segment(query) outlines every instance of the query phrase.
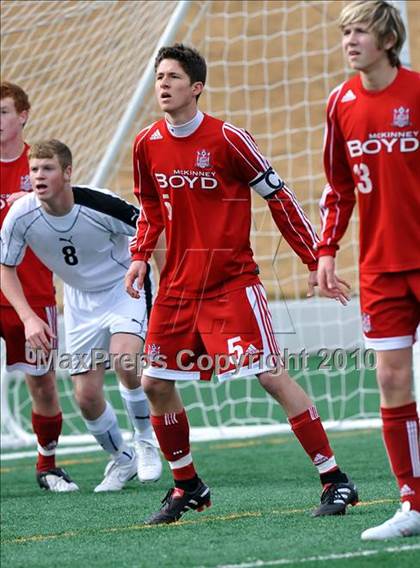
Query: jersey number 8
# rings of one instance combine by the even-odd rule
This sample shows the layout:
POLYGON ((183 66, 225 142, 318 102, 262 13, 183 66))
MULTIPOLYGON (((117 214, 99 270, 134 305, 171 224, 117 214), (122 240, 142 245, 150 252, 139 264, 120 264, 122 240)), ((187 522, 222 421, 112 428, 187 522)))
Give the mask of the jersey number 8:
POLYGON ((76 255, 76 250, 74 246, 69 245, 62 248, 62 252, 64 256, 64 260, 68 265, 73 266, 77 265, 79 261, 76 255))

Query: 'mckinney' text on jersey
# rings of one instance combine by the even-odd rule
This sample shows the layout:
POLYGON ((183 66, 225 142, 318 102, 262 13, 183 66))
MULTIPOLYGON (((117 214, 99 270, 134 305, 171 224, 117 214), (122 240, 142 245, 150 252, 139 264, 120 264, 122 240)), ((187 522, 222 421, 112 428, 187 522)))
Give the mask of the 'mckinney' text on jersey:
POLYGON ((401 68, 392 84, 380 92, 367 91, 362 86, 360 77, 356 76, 334 90, 330 95, 327 112, 327 123, 324 152, 324 163, 328 182, 321 201, 323 220, 322 238, 319 248, 321 254, 335 254, 339 241, 346 229, 355 203, 357 189, 360 215, 360 271, 374 273, 409 270, 420 268, 419 242, 420 234, 420 74, 401 68))
POLYGON ((163 119, 141 131, 136 139, 133 150, 135 193, 139 200, 141 210, 136 238, 131 244, 132 259, 147 260, 154 248, 159 234, 165 226, 167 245, 166 263, 161 275, 160 292, 190 298, 215 295, 256 282, 258 271, 249 242, 251 222, 251 204, 250 187, 267 200, 273 217, 281 232, 304 262, 312 268, 316 266, 314 247, 316 236, 311 224, 298 204, 292 191, 282 182, 258 149, 253 139, 247 132, 205 114, 202 123, 191 135, 181 138, 174 137, 169 131, 163 119))
POLYGON ((26 246, 30 246, 46 265, 68 285, 81 290, 93 292, 108 289, 123 279, 130 263, 129 240, 135 233, 135 228, 139 212, 138 208, 128 203, 106 190, 76 185, 73 189, 75 204, 68 214, 61 216, 53 216, 46 213, 36 195, 31 193, 14 203, 4 221, 1 234, 2 247, 1 254, 1 263, 10 266, 18 266, 24 255, 26 246))

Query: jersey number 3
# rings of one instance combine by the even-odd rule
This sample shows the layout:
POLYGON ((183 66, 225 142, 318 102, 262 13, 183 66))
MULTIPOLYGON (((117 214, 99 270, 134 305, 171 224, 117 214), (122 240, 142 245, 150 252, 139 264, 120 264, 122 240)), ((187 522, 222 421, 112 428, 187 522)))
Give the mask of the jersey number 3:
POLYGON ((373 188, 372 182, 370 176, 370 172, 368 166, 363 163, 353 165, 353 172, 358 176, 360 180, 357 184, 357 188, 360 193, 366 194, 371 192, 373 188))
POLYGON ((62 252, 64 256, 64 260, 68 265, 73 266, 77 265, 79 261, 76 254, 76 250, 74 246, 69 245, 62 248, 62 252))

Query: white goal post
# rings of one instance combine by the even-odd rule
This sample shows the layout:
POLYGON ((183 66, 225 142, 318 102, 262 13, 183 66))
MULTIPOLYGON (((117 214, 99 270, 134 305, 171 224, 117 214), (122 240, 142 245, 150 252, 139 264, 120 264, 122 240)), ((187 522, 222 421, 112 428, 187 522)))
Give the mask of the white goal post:
MULTIPOLYGON (((29 94, 33 109, 25 133, 28 142, 55 136, 70 145, 75 158, 74 182, 106 186, 132 201, 131 146, 137 131, 160 116, 153 97, 153 60, 159 47, 178 40, 196 47, 208 60, 208 82, 200 103, 201 109, 251 131, 261 149, 292 188, 314 224, 319 227, 318 204, 323 188, 322 149, 325 106, 330 90, 350 75, 342 56, 337 17, 346 1, 303 0, 138 1, 2 0, 2 79, 20 84, 29 94)), ((293 375, 314 399, 327 426, 339 428, 379 425, 378 396, 370 355, 363 351, 359 319, 357 274, 358 256, 358 215, 354 215, 341 248, 339 260, 340 274, 352 283, 353 299, 347 308, 322 299, 305 299, 307 271, 279 235, 264 201, 256 197, 253 206, 252 244, 270 302, 279 344, 290 357, 293 375)), ((245 379, 229 384, 182 385, 181 391, 191 417, 193 440, 249 435, 289 430, 287 422, 271 398, 253 380, 245 379)), ((34 444, 29 418, 30 402, 21 378, 2 372, 1 386, 2 404, 2 448, 34 444)), ((68 374, 61 373, 58 380, 64 412, 64 433, 60 445, 89 444, 92 439, 86 434, 73 398, 68 374)), ((110 377, 106 391, 118 410, 122 426, 129 429, 115 381, 110 377)), ((410 19, 420 18, 420 8, 400 1, 403 15, 411 11, 410 19)), ((408 42, 404 63, 409 62, 408 42)))

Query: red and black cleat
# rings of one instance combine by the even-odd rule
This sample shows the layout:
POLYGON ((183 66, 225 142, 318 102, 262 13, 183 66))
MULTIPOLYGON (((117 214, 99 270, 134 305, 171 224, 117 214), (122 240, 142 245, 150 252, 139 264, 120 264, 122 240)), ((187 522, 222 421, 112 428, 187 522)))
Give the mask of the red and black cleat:
POLYGON ((343 515, 346 513, 346 509, 348 505, 356 505, 358 501, 358 493, 357 488, 351 480, 346 483, 334 483, 326 485, 322 493, 320 506, 316 510, 312 512, 312 516, 316 517, 320 516, 343 515))
POLYGON ((150 517, 145 523, 149 525, 160 524, 168 524, 173 523, 179 520, 183 514, 189 510, 195 510, 200 512, 211 506, 210 495, 210 488, 200 480, 196 489, 190 492, 176 487, 170 489, 162 501, 163 505, 160 510, 150 517))

